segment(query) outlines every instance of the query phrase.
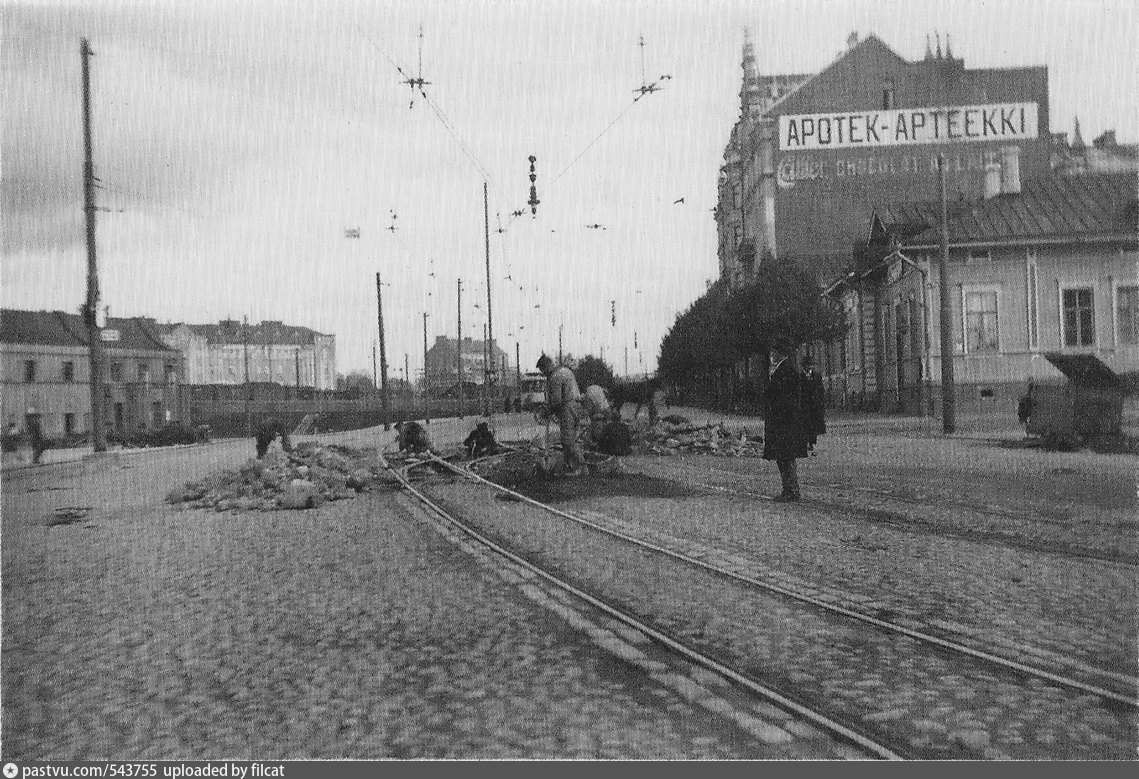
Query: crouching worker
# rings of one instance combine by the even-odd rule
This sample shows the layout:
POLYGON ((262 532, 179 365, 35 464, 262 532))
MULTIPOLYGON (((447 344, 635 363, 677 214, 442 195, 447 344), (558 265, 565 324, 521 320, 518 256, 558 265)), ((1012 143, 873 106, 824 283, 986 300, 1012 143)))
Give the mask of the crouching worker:
POLYGON ((273 441, 280 437, 282 449, 286 452, 291 452, 292 448, 287 427, 279 420, 275 418, 267 418, 260 423, 255 432, 257 459, 262 459, 273 441))
POLYGON ((407 421, 396 423, 395 428, 398 432, 398 447, 400 452, 417 453, 425 453, 430 451, 432 447, 426 431, 422 425, 413 421, 407 421))
POLYGON ((487 422, 479 422, 464 441, 463 445, 466 449, 469 458, 475 458, 487 455, 498 454, 499 446, 487 422))

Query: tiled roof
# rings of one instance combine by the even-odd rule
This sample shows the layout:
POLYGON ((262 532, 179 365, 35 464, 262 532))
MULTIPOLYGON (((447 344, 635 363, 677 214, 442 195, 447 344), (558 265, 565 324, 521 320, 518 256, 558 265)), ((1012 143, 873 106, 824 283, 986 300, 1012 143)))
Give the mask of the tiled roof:
MULTIPOLYGON (((30 311, 10 309, 3 309, 0 313, 0 343, 27 345, 87 347, 86 329, 79 315, 60 311, 30 311)), ((118 349, 154 351, 175 351, 162 342, 154 326, 154 321, 146 318, 108 318, 105 329, 119 331, 118 341, 104 341, 105 348, 112 351, 118 349)))
MULTIPOLYGON (((993 198, 955 205, 947 223, 950 244, 975 243, 1000 243, 1046 239, 1065 240, 1081 240, 1124 236, 1139 240, 1137 200, 1139 178, 1134 174, 1090 174, 1077 176, 1048 176, 1024 182, 1021 193, 999 195, 993 198)), ((937 211, 930 216, 917 204, 913 207, 914 227, 924 224, 925 228, 904 242, 911 248, 936 246, 941 242, 937 211)), ((901 218, 907 206, 892 206, 881 209, 883 225, 889 219, 901 218)))

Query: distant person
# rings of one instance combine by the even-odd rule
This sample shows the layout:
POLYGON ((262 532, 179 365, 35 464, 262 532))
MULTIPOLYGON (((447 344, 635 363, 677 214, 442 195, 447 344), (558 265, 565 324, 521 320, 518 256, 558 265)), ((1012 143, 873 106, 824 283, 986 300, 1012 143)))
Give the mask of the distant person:
POLYGON ((581 402, 581 394, 572 370, 566 366, 555 366, 553 360, 547 354, 542 354, 536 366, 547 378, 547 403, 549 410, 558 420, 564 461, 567 476, 577 476, 584 472, 584 459, 578 439, 583 413, 581 402))
POLYGON ((818 436, 826 433, 825 416, 825 392, 821 376, 818 370, 814 358, 808 355, 803 358, 802 364, 804 417, 807 435, 807 439, 810 456, 815 456, 818 436))
POLYGON ((425 428, 416 421, 401 421, 395 425, 398 435, 398 451, 418 454, 432 451, 431 443, 425 428))
POLYGON ((276 439, 280 439, 282 449, 286 452, 293 451, 287 427, 278 419, 271 417, 262 421, 258 426, 255 432, 257 459, 262 459, 267 452, 270 445, 276 439))
POLYGON ((487 422, 483 421, 478 423, 462 444, 467 450, 468 457, 475 458, 489 455, 498 454, 499 446, 487 422))
POLYGON ((763 459, 776 461, 781 478, 782 492, 774 500, 778 502, 792 502, 800 500, 800 491, 797 474, 797 459, 808 457, 808 439, 803 406, 804 383, 794 359, 795 346, 786 337, 777 337, 769 347, 772 368, 765 392, 766 410, 765 414, 763 459))
POLYGON ((1034 385, 1034 381, 1029 378, 1025 394, 1020 397, 1018 401, 1017 410, 1018 419, 1021 425, 1027 425, 1034 409, 1035 401, 1033 397, 1034 385))
POLYGON ((41 425, 40 416, 34 408, 30 408, 25 421, 28 437, 32 451, 32 464, 39 464, 41 461, 42 454, 47 448, 41 425))

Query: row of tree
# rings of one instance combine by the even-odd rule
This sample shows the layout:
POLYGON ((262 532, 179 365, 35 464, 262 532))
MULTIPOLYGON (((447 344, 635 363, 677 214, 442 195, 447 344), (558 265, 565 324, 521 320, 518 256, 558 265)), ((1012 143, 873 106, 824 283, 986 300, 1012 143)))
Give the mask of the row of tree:
POLYGON ((844 335, 847 326, 841 308, 823 294, 814 274, 806 266, 790 261, 761 265, 750 284, 733 292, 722 282, 717 282, 680 314, 662 341, 658 363, 658 375, 681 396, 678 400, 719 406, 750 405, 765 384, 769 345, 777 336, 786 336, 799 345, 827 341, 844 335), (753 371, 751 367, 756 361, 761 368, 753 371))

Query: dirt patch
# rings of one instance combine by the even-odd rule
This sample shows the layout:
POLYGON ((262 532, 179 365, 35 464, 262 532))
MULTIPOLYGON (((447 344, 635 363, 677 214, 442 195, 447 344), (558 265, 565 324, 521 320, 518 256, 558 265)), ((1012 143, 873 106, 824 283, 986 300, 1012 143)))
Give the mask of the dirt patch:
POLYGON ((619 468, 612 473, 604 475, 585 475, 569 478, 559 474, 547 475, 542 468, 539 454, 520 452, 480 464, 476 470, 487 479, 541 502, 551 504, 600 497, 682 498, 702 494, 676 482, 636 473, 628 473, 619 468))

